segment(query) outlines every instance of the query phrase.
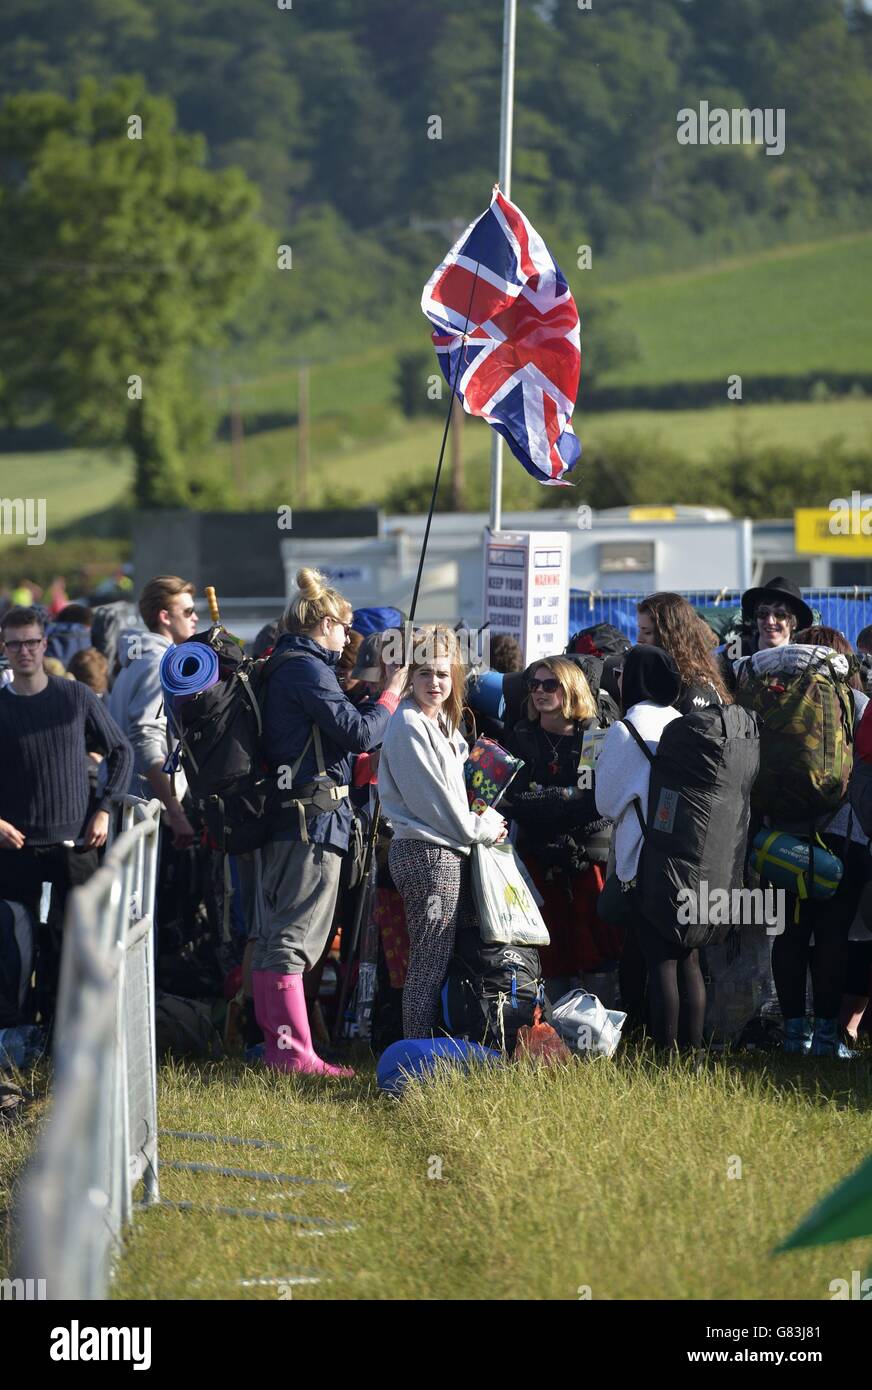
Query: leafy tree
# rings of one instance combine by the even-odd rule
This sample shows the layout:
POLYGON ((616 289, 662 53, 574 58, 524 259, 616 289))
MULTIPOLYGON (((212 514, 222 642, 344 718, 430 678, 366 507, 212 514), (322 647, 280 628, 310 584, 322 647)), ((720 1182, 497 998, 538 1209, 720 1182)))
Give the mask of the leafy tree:
POLYGON ((0 287, 0 317, 7 327, 0 341, 0 377, 7 416, 45 402, 58 425, 83 441, 106 444, 129 443, 137 462, 137 502, 149 506, 181 505, 188 494, 183 467, 184 453, 205 436, 207 420, 189 376, 192 349, 219 341, 219 331, 260 266, 266 267, 266 234, 256 221, 258 193, 239 171, 207 172, 203 138, 178 134, 170 101, 149 96, 140 78, 118 80, 106 91, 87 78, 74 101, 50 94, 23 94, 9 99, 0 112, 0 259, 5 271, 0 287), (141 117, 142 138, 128 138, 130 116, 141 117))

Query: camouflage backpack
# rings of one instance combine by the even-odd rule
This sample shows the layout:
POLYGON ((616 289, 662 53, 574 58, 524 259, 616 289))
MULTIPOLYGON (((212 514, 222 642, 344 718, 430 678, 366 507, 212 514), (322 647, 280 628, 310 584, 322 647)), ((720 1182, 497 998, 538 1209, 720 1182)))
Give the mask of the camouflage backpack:
POLYGON ((735 701, 758 716, 760 728, 760 770, 751 794, 752 810, 782 821, 812 821, 837 809, 846 798, 853 760, 854 703, 849 683, 850 667, 845 658, 820 647, 802 669, 756 669, 753 657, 740 663, 735 701))

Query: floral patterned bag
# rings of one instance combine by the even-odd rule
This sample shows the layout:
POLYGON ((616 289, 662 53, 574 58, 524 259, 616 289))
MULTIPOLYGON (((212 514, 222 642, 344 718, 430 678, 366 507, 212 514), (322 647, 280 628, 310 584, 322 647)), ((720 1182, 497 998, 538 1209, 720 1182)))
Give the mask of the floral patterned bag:
POLYGON ((523 765, 523 760, 514 756, 492 739, 483 736, 478 738, 471 749, 464 767, 464 772, 470 805, 470 809, 478 813, 497 805, 511 782, 523 765))

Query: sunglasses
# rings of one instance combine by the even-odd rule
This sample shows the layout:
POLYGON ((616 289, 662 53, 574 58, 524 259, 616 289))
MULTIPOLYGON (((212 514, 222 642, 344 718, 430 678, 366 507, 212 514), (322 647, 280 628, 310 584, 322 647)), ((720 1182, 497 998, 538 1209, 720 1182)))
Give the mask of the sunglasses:
POLYGON ((543 680, 535 679, 528 680, 528 688, 531 693, 534 693, 541 688, 544 693, 553 693, 560 689, 560 683, 558 679, 551 677, 543 680))
POLYGON ((188 619, 195 615, 196 610, 194 606, 191 606, 182 610, 181 611, 181 616, 186 619, 188 619))
POLYGON ((13 653, 17 653, 24 649, 34 653, 42 643, 44 639, 40 638, 38 639, 8 640, 4 644, 7 651, 13 653))
POLYGON ((756 615, 757 618, 764 619, 771 616, 778 621, 784 621, 792 616, 791 612, 782 605, 762 605, 757 608, 756 615))

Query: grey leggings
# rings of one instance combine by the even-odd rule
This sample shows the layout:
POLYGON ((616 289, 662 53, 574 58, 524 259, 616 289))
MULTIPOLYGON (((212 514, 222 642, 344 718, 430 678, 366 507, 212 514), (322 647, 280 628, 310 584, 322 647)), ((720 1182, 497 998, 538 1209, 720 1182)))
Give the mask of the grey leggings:
POLYGON ((389 849, 389 867, 392 878, 403 898, 410 943, 410 957, 403 995, 403 1024, 405 1038, 424 1038, 441 1029, 440 992, 453 952, 458 920, 472 908, 469 889, 469 867, 467 857, 454 850, 419 840, 394 838, 389 849))

